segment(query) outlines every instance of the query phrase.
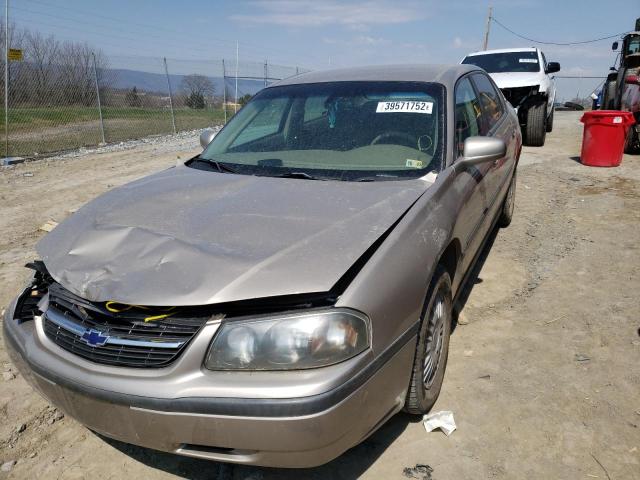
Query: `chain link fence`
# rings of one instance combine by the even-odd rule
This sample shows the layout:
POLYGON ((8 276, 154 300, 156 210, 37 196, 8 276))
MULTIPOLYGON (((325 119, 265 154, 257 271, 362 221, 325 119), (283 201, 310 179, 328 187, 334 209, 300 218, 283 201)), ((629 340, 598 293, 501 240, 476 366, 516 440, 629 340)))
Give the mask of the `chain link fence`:
POLYGON ((606 76, 588 76, 562 75, 555 76, 556 88, 556 102, 562 104, 569 102, 583 106, 586 109, 590 109, 593 103, 592 94, 597 95, 605 81, 606 76))
POLYGON ((134 56, 106 56, 81 44, 61 45, 56 52, 46 51, 46 42, 38 42, 37 48, 23 41, 25 54, 23 60, 9 62, 8 134, 2 132, 1 155, 26 157, 140 138, 153 135, 163 135, 223 124, 247 99, 273 81, 301 73, 302 69, 263 62, 238 61, 234 59, 190 60, 134 56))

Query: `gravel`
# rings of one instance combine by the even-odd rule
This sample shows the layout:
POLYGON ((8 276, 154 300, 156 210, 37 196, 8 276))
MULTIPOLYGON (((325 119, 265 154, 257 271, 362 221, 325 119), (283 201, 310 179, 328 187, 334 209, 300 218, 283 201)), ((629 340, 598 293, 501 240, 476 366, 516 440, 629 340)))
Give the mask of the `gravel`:
MULTIPOLYGON (((142 146, 149 145, 156 146, 159 152, 172 151, 178 149, 186 149, 197 148, 199 145, 199 136, 203 129, 182 131, 175 134, 150 136, 139 139, 107 144, 94 147, 82 147, 76 150, 66 152, 56 155, 45 157, 49 160, 53 160, 75 158, 96 154, 104 154, 134 149, 142 146)), ((217 133, 222 127, 222 124, 210 127, 217 133)), ((39 157, 35 157, 30 160, 35 160, 39 157)))

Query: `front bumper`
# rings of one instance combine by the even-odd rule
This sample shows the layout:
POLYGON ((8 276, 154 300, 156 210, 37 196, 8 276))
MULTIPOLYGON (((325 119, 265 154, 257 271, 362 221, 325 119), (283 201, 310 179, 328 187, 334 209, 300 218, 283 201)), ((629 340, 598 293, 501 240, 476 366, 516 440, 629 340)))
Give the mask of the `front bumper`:
MULTIPOLYGON (((119 387, 117 369, 94 365, 70 354, 48 340, 44 334, 40 318, 19 324, 15 321, 10 307, 3 321, 4 338, 10 358, 30 384, 53 404, 94 431, 117 440, 163 451, 194 457, 237 463, 284 467, 312 467, 328 462, 364 439, 387 419, 401 409, 404 402, 415 345, 415 331, 406 332, 386 353, 368 361, 364 369, 362 359, 357 361, 359 370, 334 389, 308 396, 269 398, 201 397, 202 377, 195 380, 191 389, 188 377, 181 378, 177 384, 168 384, 166 395, 161 397, 130 393, 119 387), (171 397, 172 390, 181 392, 179 397, 171 397)), ((144 392, 145 381, 150 385, 150 391, 157 392, 157 369, 146 369, 137 380, 137 391, 144 392)), ((132 379, 123 377, 120 384, 125 385, 132 379)))

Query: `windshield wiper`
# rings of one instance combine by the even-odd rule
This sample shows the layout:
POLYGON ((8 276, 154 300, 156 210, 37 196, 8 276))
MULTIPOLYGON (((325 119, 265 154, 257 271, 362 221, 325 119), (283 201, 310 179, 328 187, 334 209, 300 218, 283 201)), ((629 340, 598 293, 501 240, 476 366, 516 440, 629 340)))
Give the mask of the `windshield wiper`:
POLYGON ((293 171, 294 172, 290 172, 274 175, 268 175, 271 176, 281 178, 297 178, 311 180, 326 180, 326 179, 311 175, 305 172, 293 171))
POLYGON ((237 173, 237 171, 230 167, 225 164, 213 159, 208 159, 198 155, 191 160, 205 163, 213 165, 219 172, 224 173, 237 173))
POLYGON ((383 174, 377 174, 373 176, 366 176, 357 178, 352 181, 361 182, 370 182, 384 180, 388 180, 397 179, 398 177, 397 175, 383 174))

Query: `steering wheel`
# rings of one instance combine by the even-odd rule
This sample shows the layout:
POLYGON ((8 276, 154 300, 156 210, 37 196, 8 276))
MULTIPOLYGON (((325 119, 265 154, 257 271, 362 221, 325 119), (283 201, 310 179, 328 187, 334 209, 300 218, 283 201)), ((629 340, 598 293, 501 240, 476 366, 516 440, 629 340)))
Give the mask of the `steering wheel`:
POLYGON ((398 139, 404 141, 403 144, 409 146, 413 148, 417 148, 417 143, 415 137, 405 132, 395 131, 388 131, 378 135, 371 141, 370 145, 374 145, 378 144, 383 141, 393 138, 398 139))

